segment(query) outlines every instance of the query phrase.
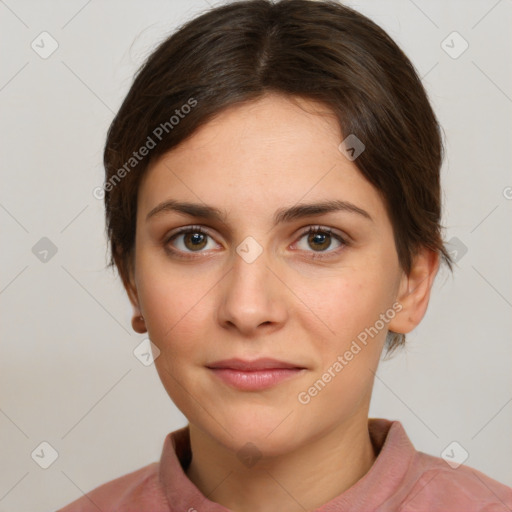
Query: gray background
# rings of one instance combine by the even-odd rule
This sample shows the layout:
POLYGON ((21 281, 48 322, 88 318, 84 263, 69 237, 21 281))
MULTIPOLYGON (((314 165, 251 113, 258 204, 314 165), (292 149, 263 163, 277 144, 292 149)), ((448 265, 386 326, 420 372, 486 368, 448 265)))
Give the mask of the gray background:
MULTIPOLYGON (((52 510, 100 484, 159 459, 165 434, 186 424, 164 391, 153 366, 144 367, 132 352, 145 337, 130 330, 131 309, 118 278, 107 270, 102 201, 93 198, 92 190, 103 183, 102 152, 106 130, 130 85, 134 72, 157 43, 179 24, 209 7, 205 1, 39 1, 0 0, 0 123, 1 157, 0 224, 3 239, 0 279, 1 325, 0 367, 0 512, 52 510), (49 469, 42 469, 30 455, 45 440, 59 453, 49 469), (32 41, 49 51, 51 39, 40 40, 45 30, 59 43, 56 52, 44 59, 31 48, 32 41), (58 248, 56 254, 43 255, 45 236, 58 248)), ((511 0, 437 1, 418 0, 366 1, 348 3, 376 21, 401 45, 421 74, 446 135, 447 154, 443 170, 445 235, 460 257, 453 279, 445 270, 439 274, 424 322, 410 335, 407 349, 379 367, 370 415, 400 420, 417 448, 437 456, 454 440, 470 454, 466 464, 512 486, 511 285, 511 163, 512 63, 510 57, 512 9, 511 0), (460 55, 464 41, 451 33, 456 30, 470 46, 460 55)))

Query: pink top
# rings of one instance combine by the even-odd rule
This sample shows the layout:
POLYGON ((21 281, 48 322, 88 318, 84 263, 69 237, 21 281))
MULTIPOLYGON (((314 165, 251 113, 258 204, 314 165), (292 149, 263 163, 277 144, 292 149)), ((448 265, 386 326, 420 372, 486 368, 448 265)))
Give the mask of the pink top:
MULTIPOLYGON (((512 510, 512 489, 465 465, 453 469, 444 459, 416 451, 400 422, 370 418, 368 423, 371 440, 378 456, 367 474, 346 491, 314 511, 321 512, 363 511, 396 512, 458 511, 471 512, 503 512, 512 510)), ((207 499, 184 473, 191 459, 188 426, 166 435, 160 462, 156 462, 100 486, 57 512, 153 512, 230 512, 227 508, 207 499)))

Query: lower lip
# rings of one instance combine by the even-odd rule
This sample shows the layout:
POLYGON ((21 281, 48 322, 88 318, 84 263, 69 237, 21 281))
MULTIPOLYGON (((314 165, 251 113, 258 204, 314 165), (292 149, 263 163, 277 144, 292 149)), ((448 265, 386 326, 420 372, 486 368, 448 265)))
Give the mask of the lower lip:
POLYGON ((295 368, 283 369, 284 368, 246 371, 222 368, 212 368, 211 371, 226 383, 240 390, 252 391, 256 391, 270 388, 282 382, 302 373, 304 369, 295 368))

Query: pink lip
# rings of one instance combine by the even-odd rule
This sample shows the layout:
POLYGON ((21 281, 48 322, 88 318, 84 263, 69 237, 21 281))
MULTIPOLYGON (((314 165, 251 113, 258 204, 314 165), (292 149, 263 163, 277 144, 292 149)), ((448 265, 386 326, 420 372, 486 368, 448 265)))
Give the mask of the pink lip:
POLYGON ((208 368, 215 369, 230 369, 248 371, 274 369, 291 369, 304 368, 299 365, 270 358, 261 358, 251 361, 235 358, 215 362, 207 365, 208 368))
POLYGON ((247 361, 239 359, 232 359, 219 361, 206 366, 218 377, 226 383, 231 386, 241 390, 252 391, 267 389, 303 372, 305 368, 294 364, 267 358, 263 358, 252 361, 247 361))

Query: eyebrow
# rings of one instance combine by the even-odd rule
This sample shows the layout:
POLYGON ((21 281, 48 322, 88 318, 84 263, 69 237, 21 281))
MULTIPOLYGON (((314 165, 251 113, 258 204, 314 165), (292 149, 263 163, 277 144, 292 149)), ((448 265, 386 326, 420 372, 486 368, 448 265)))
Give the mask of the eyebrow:
MULTIPOLYGON (((315 203, 304 203, 277 210, 274 215, 273 224, 275 226, 281 223, 291 222, 305 217, 318 216, 333 212, 342 211, 356 214, 361 216, 372 222, 373 220, 369 213, 363 209, 347 201, 339 200, 332 200, 315 203)), ((149 212, 146 217, 146 222, 156 216, 169 212, 177 212, 205 220, 218 221, 222 223, 226 222, 226 213, 214 207, 198 203, 182 202, 170 199, 163 202, 158 205, 149 212)))

